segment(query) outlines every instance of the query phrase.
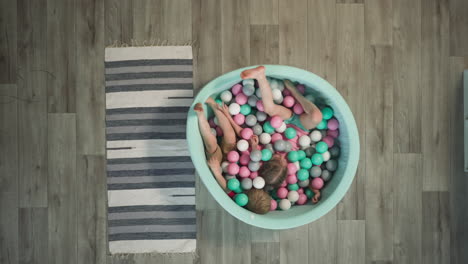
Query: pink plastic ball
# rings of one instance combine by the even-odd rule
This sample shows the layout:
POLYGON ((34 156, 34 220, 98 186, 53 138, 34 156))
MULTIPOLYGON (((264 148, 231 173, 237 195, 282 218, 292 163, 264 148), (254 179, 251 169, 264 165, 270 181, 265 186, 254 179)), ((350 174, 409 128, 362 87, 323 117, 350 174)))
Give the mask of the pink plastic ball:
POLYGON ((297 86, 296 84, 296 89, 302 94, 306 93, 305 92, 305 86, 302 84, 298 84, 297 86))
POLYGON ((250 176, 248 176, 252 179, 256 179, 254 178, 258 177, 258 172, 251 172, 250 176))
POLYGON ((327 136, 321 140, 324 141, 328 146, 330 149, 334 144, 334 138, 330 136, 327 136))
POLYGON ((282 187, 280 187, 279 189, 278 187, 277 194, 278 198, 279 198, 283 199, 287 197, 288 191, 286 188, 282 187))
POLYGON ((243 130, 242 128, 241 134, 242 138, 248 140, 252 137, 253 133, 253 130, 250 128, 244 128, 243 130))
POLYGON ((276 115, 271 118, 270 123, 273 128, 278 128, 282 125, 283 121, 282 118, 276 115))
POLYGON ((337 130, 339 126, 339 124, 338 120, 337 120, 334 118, 333 118, 329 120, 327 125, 328 129, 333 130, 337 130))
POLYGON ((259 111, 264 111, 264 107, 262 102, 260 99, 258 102, 257 100, 256 106, 259 111))
POLYGON ((248 164, 250 161, 250 155, 246 153, 243 153, 240 157, 239 161, 241 165, 248 165, 248 164))
POLYGON ((276 200, 272 199, 271 198, 270 211, 272 211, 276 210, 277 206, 277 204, 276 200))
POLYGON ((300 194, 304 193, 304 189, 302 188, 300 188, 296 191, 300 194))
POLYGON ((240 125, 244 124, 245 120, 245 116, 239 113, 240 114, 235 115, 233 118, 233 119, 236 123, 236 124, 240 125))
POLYGON ((242 93, 237 94, 235 98, 236 103, 240 104, 238 105, 243 105, 247 103, 248 97, 246 95, 241 92, 242 93))
POLYGON ((217 135, 218 137, 222 137, 223 135, 223 130, 218 126, 214 129, 216 129, 217 135))
POLYGON ((300 103, 296 103, 293 108, 293 112, 298 115, 302 114, 304 111, 304 110, 301 104, 300 103))
POLYGON ((284 89, 283 92, 283 96, 290 96, 291 94, 291 93, 288 89, 284 89))
POLYGON ((339 134, 339 130, 338 129, 336 130, 327 130, 327 135, 332 137, 334 138, 338 138, 339 134))
POLYGON ((239 94, 242 90, 242 85, 240 84, 234 84, 236 85, 232 86, 231 91, 233 95, 235 95, 239 94))
POLYGON ((239 161, 240 156, 238 152, 233 150, 233 151, 228 152, 227 156, 227 160, 232 163, 234 163, 238 161, 239 161))
POLYGON ((283 105, 286 107, 290 108, 293 107, 293 106, 295 102, 294 98, 291 96, 287 96, 285 97, 284 97, 283 101, 283 105))
POLYGON ((242 166, 241 168, 240 166, 239 172, 239 176, 243 178, 245 178, 249 177, 251 172, 250 171, 246 166, 242 166))
POLYGON ((299 198, 296 202, 297 205, 304 205, 307 201, 307 197, 304 193, 300 193, 302 194, 299 194, 299 198))
POLYGON ((215 128, 216 126, 215 121, 214 123, 214 118, 210 118, 208 121, 211 128, 215 128))
POLYGON ((282 140, 283 138, 283 136, 279 133, 274 133, 271 137, 271 142, 273 143, 279 140, 282 140))
POLYGON ((318 177, 316 178, 314 178, 311 183, 312 188, 319 190, 323 188, 324 182, 322 179, 323 178, 318 177))
POLYGON ((288 173, 288 175, 294 175, 297 171, 298 170, 297 166, 293 163, 288 163, 287 167, 288 173))
POLYGON ((232 175, 236 175, 238 174, 240 169, 238 164, 234 163, 230 163, 227 168, 228 174, 232 175))
POLYGON ((291 175, 287 176, 286 181, 288 184, 293 184, 297 183, 297 179, 296 175, 292 174, 294 175, 291 175))
POLYGON ((287 183, 288 182, 284 181, 280 184, 280 187, 286 187, 287 185, 287 183))

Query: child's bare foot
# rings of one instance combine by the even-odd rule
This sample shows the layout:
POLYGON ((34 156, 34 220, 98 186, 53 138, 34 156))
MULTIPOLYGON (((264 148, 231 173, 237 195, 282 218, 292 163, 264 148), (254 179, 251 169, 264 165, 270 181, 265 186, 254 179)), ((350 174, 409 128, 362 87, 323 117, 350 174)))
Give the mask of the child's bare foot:
POLYGON ((205 102, 207 104, 214 110, 218 109, 218 105, 213 98, 209 97, 205 102))
POLYGON ((199 114, 203 114, 203 105, 201 103, 197 103, 194 107, 194 111, 198 112, 196 113, 199 114))
POLYGON ((265 78, 265 67, 263 66, 259 66, 257 67, 252 69, 244 70, 241 74, 241 78, 244 79, 254 79, 265 78))

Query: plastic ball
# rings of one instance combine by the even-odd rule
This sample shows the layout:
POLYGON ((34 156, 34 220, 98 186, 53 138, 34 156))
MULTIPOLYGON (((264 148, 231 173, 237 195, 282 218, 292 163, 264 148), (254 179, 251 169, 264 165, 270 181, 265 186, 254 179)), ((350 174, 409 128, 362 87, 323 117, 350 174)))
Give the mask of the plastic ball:
POLYGON ((237 142, 237 149, 242 152, 248 150, 249 145, 247 141, 243 139, 242 139, 237 142))
POLYGON ((279 128, 283 122, 282 118, 276 115, 271 118, 270 123, 273 128, 279 128))
POLYGON ((244 115, 239 113, 240 114, 234 115, 233 119, 236 124, 240 125, 244 124, 245 120, 245 116, 244 115))
POLYGON ((250 190, 252 188, 253 184, 253 183, 252 179, 248 178, 244 178, 241 182, 241 186, 243 190, 250 190))
POLYGON ((255 88, 253 84, 246 84, 248 85, 244 85, 242 90, 245 95, 248 96, 252 96, 255 92, 255 88))
POLYGON ((264 145, 264 148, 270 150, 273 154, 274 150, 273 145, 271 144, 268 144, 264 145))
POLYGON ((214 122, 214 118, 210 118, 208 121, 211 128, 215 128, 216 127, 216 123, 214 122))
POLYGON ((250 172, 249 168, 245 167, 247 166, 242 166, 241 168, 240 166, 239 172, 239 176, 242 178, 246 178, 250 176, 250 172))
POLYGON ((242 81, 242 85, 251 85, 253 86, 255 82, 254 79, 245 79, 243 80, 242 81))
POLYGON ((228 189, 233 191, 238 189, 240 188, 240 184, 239 180, 238 180, 235 178, 233 179, 228 180, 227 185, 227 187, 228 189))
POLYGON ((300 169, 300 165, 299 161, 297 161, 293 163, 297 168, 299 170, 300 169))
POLYGON ((291 202, 287 199, 282 199, 279 204, 280 209, 283 210, 289 210, 291 207, 291 202))
POLYGON ((240 113, 243 115, 245 115, 245 116, 250 114, 252 109, 251 110, 251 106, 247 104, 243 104, 245 105, 242 105, 240 109, 240 113))
POLYGON ((257 189, 263 189, 265 185, 265 180, 261 177, 260 176, 256 177, 253 181, 253 187, 257 189))
POLYGON ((314 178, 311 183, 311 186, 314 190, 315 189, 319 190, 323 188, 324 184, 324 183, 323 179, 319 178, 314 178))
POLYGON ((299 157, 299 153, 298 155, 297 151, 290 151, 287 155, 287 157, 290 162, 294 162, 298 161, 299 157))
POLYGON ((221 128, 219 127, 217 127, 215 128, 217 136, 219 137, 223 136, 223 132, 221 128))
POLYGON ((302 115, 300 114, 304 113, 304 110, 301 104, 300 103, 296 103, 293 107, 293 112, 298 115, 302 115))
POLYGON ((339 130, 338 129, 336 130, 327 130, 327 136, 329 136, 333 138, 338 138, 339 134, 339 130))
POLYGON ((273 133, 275 134, 271 135, 271 142, 274 143, 279 140, 282 140, 283 139, 282 135, 278 133, 273 133))
POLYGON ((296 202, 297 205, 304 205, 307 201, 308 200, 307 196, 303 193, 302 193, 298 195, 300 196, 299 197, 297 201, 296 202))
POLYGON ((288 185, 286 181, 283 181, 280 185, 280 187, 287 187, 287 185, 288 185))
POLYGON ((307 155, 305 156, 310 158, 312 155, 316 153, 315 147, 309 147, 304 150, 306 154, 307 155))
POLYGON ((262 161, 267 161, 271 159, 273 154, 271 153, 273 152, 268 149, 263 149, 262 152, 262 161))
POLYGON ((323 162, 323 156, 321 154, 317 153, 315 153, 314 155, 313 153, 311 160, 314 166, 315 165, 321 165, 323 162))
POLYGON ((297 183, 298 180, 296 176, 294 175, 289 175, 286 177, 286 181, 288 184, 292 184, 297 183))
POLYGON ((234 84, 236 85, 232 86, 231 91, 233 95, 236 95, 240 93, 242 89, 242 85, 238 84, 234 84))
POLYGON ((239 114, 240 112, 240 105, 236 103, 231 103, 229 106, 229 113, 234 116, 235 115, 239 114))
POLYGON ((254 134, 258 136, 262 134, 263 130, 261 126, 258 124, 257 124, 253 126, 252 129, 254 134))
POLYGON ((278 85, 277 89, 281 91, 283 91, 285 87, 284 86, 284 82, 281 80, 277 80, 278 85))
POLYGON ((287 196, 287 198, 291 203, 295 203, 299 198, 299 193, 296 191, 290 191, 287 196))
POLYGON ((309 178, 309 171, 305 169, 300 169, 297 173, 297 178, 299 181, 303 181, 309 178))
POLYGON ((264 109, 263 102, 260 100, 258 100, 256 104, 256 108, 260 111, 264 111, 264 109))
POLYGON ((214 117, 213 120, 214 124, 218 126, 219 126, 219 122, 217 117, 214 117))
POLYGON ((275 132, 274 128, 272 127, 270 122, 268 121, 264 123, 263 126, 263 131, 266 133, 271 134, 275 132))
POLYGON ((307 197, 309 199, 313 197, 314 195, 313 191, 308 188, 304 191, 304 193, 307 197))
POLYGON ((310 136, 309 136, 311 140, 311 142, 317 142, 321 140, 322 139, 322 135, 320 131, 318 130, 313 130, 310 134, 310 136))
POLYGON ((282 91, 283 95, 284 96, 291 96, 291 92, 287 89, 285 89, 282 91))
POLYGON ((329 151, 324 151, 326 152, 322 153, 323 158, 324 162, 328 161, 329 159, 330 161, 331 155, 329 151))
POLYGON ((259 137, 259 139, 260 143, 265 145, 266 144, 270 143, 271 142, 271 138, 270 134, 264 133, 262 133, 259 137))
POLYGON ((332 175, 332 173, 331 172, 327 170, 323 170, 321 177, 325 182, 329 181, 331 179, 332 175))
POLYGON ((212 135, 217 136, 217 132, 215 128, 210 128, 210 131, 212 135))
POLYGON ((262 122, 266 120, 267 118, 267 114, 265 112, 259 111, 256 114, 256 115, 258 122, 262 122))
POLYGON ((333 147, 334 143, 334 139, 330 136, 327 136, 321 140, 326 143, 328 145, 328 149, 329 148, 333 147))
POLYGON ((230 179, 234 179, 237 177, 235 175, 231 175, 227 174, 223 177, 227 180, 225 181, 229 181, 230 179))
POLYGON ((313 95, 309 94, 305 95, 305 97, 308 101, 315 102, 315 97, 313 95))
POLYGON ((256 102, 257 104, 258 98, 254 95, 252 95, 248 97, 248 102, 247 100, 248 105, 250 105, 252 107, 256 107, 256 102))
POLYGON ((277 209, 277 204, 276 200, 272 199, 271 198, 270 205, 270 211, 273 211, 277 209))
POLYGON ((246 166, 244 165, 249 165, 247 164, 251 161, 250 160, 249 154, 244 153, 244 154, 241 155, 239 161, 240 164, 246 166))
POLYGON ((291 96, 287 95, 289 96, 285 96, 283 100, 283 105, 288 108, 289 108, 293 107, 295 103, 295 99, 291 96))
POLYGON ((328 120, 333 117, 334 112, 330 107, 326 107, 321 110, 323 117, 323 119, 328 120))
POLYGON ((236 193, 232 191, 231 190, 228 194, 229 197, 232 198, 236 195, 236 193))
POLYGON ((276 151, 280 151, 281 152, 285 150, 285 141, 283 140, 277 140, 279 141, 274 142, 274 148, 276 151))
POLYGON ((248 167, 250 170, 251 171, 255 172, 259 170, 260 166, 260 163, 258 162, 250 161, 248 165, 248 167))
POLYGON ((255 126, 257 123, 257 117, 256 119, 255 115, 249 114, 251 115, 247 115, 245 119, 245 124, 251 127, 255 126))
POLYGON ((285 148, 284 152, 288 152, 292 151, 293 146, 291 142, 289 141, 285 141, 285 148))
POLYGON ((261 99, 262 98, 261 94, 261 90, 259 89, 257 89, 255 93, 256 96, 261 99))
POLYGON ((291 139, 295 137, 296 137, 297 133, 297 132, 294 128, 290 127, 286 129, 284 133, 286 137, 286 138, 291 139))
POLYGON ((223 102, 228 103, 232 100, 232 93, 228 90, 226 90, 221 93, 220 97, 223 102))
POLYGON ((272 89, 272 96, 274 101, 283 99, 283 97, 282 92, 278 89, 272 89))
POLYGON ((223 102, 220 98, 216 98, 218 99, 215 99, 215 103, 221 106, 223 103, 223 102))
POLYGON ((304 188, 308 186, 309 184, 309 179, 305 179, 307 180, 298 181, 298 185, 302 188, 304 188))
POLYGON ((278 85, 279 81, 276 79, 270 79, 269 81, 270 87, 272 90, 277 89, 278 89, 278 85))
POLYGON ((282 199, 286 198, 288 194, 288 190, 286 189, 287 188, 282 187, 278 188, 278 189, 276 193, 278 198, 282 199))
POLYGON ((321 141, 317 143, 316 146, 316 151, 319 153, 323 153, 328 150, 328 146, 325 142, 321 141))
POLYGON ((332 172, 336 171, 338 166, 338 162, 336 160, 332 159, 326 162, 326 166, 327 170, 328 170, 332 172))
POLYGON ((259 162, 261 160, 262 156, 262 152, 259 150, 253 150, 250 154, 250 159, 255 162, 259 162))
POLYGON ((310 146, 311 142, 311 140, 309 136, 305 135, 304 135, 300 137, 299 136, 299 140, 298 142, 301 147, 306 147, 310 146))
POLYGON ((333 118, 329 120, 327 124, 328 129, 333 130, 337 130, 339 127, 339 123, 337 119, 333 118))
POLYGON ((282 122, 281 126, 275 129, 275 131, 279 133, 283 133, 287 128, 286 123, 284 122, 282 122))
POLYGON ((327 127, 327 122, 326 120, 322 120, 317 126, 316 128, 319 129, 326 129, 327 127))
POLYGON ((228 166, 227 170, 230 175, 235 175, 239 173, 239 169, 240 169, 238 164, 234 163, 230 163, 228 166))
POLYGON ((340 148, 337 146, 333 146, 333 147, 329 149, 329 151, 331 155, 332 158, 336 158, 339 157, 340 153, 340 148))
POLYGON ((239 161, 240 156, 238 152, 233 150, 233 151, 228 152, 227 155, 227 160, 232 163, 234 163, 238 161, 239 161))
POLYGON ((321 176, 322 172, 322 168, 321 170, 320 166, 313 166, 310 170, 310 176, 314 178, 321 176))
POLYGON ((298 169, 294 163, 288 163, 287 167, 288 175, 292 175, 296 173, 298 170, 298 169))
POLYGON ((253 130, 250 128, 243 128, 241 131, 241 137, 246 140, 250 139, 253 135, 253 130))
POLYGON ((297 151, 298 155, 298 161, 300 161, 304 159, 305 157, 306 159, 306 154, 304 150, 299 150, 297 151))
POLYGON ((297 191, 299 189, 299 185, 296 183, 294 184, 288 184, 287 186, 288 190, 292 190, 297 191))
POLYGON ((236 95, 235 100, 237 104, 242 105, 243 105, 247 103, 248 98, 244 93, 240 93, 236 95))
POLYGON ((227 173, 227 168, 230 163, 231 162, 225 161, 224 160, 221 164, 222 171, 225 173, 227 173))
POLYGON ((248 201, 248 196, 246 194, 242 193, 239 194, 238 194, 234 197, 236 204, 240 205, 238 206, 243 206, 247 205, 248 201))
POLYGON ((251 172, 250 176, 248 176, 252 179, 254 179, 258 176, 258 172, 251 172))
POLYGON ((312 162, 311 160, 307 158, 308 159, 304 159, 300 161, 300 164, 301 168, 308 170, 312 167, 312 162))

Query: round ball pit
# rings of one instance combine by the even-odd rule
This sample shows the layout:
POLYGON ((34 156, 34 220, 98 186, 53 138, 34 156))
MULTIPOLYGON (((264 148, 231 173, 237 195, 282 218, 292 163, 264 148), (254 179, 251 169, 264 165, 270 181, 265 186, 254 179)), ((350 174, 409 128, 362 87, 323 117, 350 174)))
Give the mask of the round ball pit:
MULTIPOLYGON (((335 116, 340 123, 340 134, 339 139, 341 146, 338 168, 333 177, 322 190, 321 201, 316 204, 312 204, 307 200, 306 205, 294 206, 287 211, 272 211, 264 215, 258 215, 240 206, 222 190, 209 169, 205 158, 203 141, 199 133, 193 131, 199 131, 197 117, 193 109, 194 105, 199 102, 204 103, 208 97, 229 89, 234 85, 241 81, 240 74, 244 69, 255 67, 251 66, 227 73, 209 82, 197 95, 189 111, 187 121, 187 138, 190 154, 195 167, 200 177, 210 193, 223 208, 235 217, 248 224, 267 229, 289 229, 313 222, 333 209, 344 196, 351 185, 357 169, 360 151, 359 137, 357 127, 352 112, 343 98, 332 85, 320 77, 310 72, 294 67, 278 65, 266 65, 266 75, 272 77, 280 79, 288 79, 299 82, 307 87, 306 94, 311 94, 316 98, 316 102, 323 102, 333 108, 335 116)), ((212 115, 212 111, 205 111, 208 115, 212 115)))

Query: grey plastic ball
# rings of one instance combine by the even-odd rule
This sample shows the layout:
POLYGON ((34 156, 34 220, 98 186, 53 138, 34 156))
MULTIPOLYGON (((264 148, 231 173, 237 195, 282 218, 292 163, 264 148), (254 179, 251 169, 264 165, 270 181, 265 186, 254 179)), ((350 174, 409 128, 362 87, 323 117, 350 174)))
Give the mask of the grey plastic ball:
POLYGON ((306 156, 310 158, 312 155, 316 153, 316 152, 315 148, 311 147, 309 147, 304 150, 306 154, 306 156))
POLYGON ((336 146, 333 146, 333 147, 329 149, 329 151, 331 155, 332 158, 336 158, 339 157, 340 153, 340 148, 336 146))
POLYGON ((323 170, 322 173, 321 178, 325 181, 329 181, 331 179, 332 175, 332 173, 331 172, 327 170, 323 170))
POLYGON ((236 177, 237 176, 233 175, 226 174, 225 177, 226 180, 228 181, 228 180, 236 178, 236 177))
POLYGON ((265 144, 265 149, 269 149, 272 153, 274 153, 274 149, 272 144, 267 144, 266 146, 265 144))
POLYGON ((332 172, 336 171, 338 166, 338 162, 336 160, 332 159, 333 160, 330 160, 326 162, 326 166, 327 170, 331 171, 332 172))
POLYGON ((245 84, 243 87, 243 92, 246 96, 250 96, 254 94, 255 92, 255 88, 253 84, 245 84))
POLYGON ((243 190, 250 190, 252 188, 253 184, 252 179, 248 178, 244 178, 241 182, 241 186, 243 190))
POLYGON ((259 170, 260 166, 260 163, 258 162, 250 161, 248 165, 248 167, 251 172, 255 172, 259 170))
POLYGON ((310 169, 310 173, 311 177, 315 177, 313 178, 319 177, 322 173, 322 169, 318 166, 314 166, 310 169))
POLYGON ((266 120, 267 116, 266 113, 262 112, 263 111, 258 111, 256 114, 256 115, 258 122, 262 122, 266 120))
POLYGON ((283 151, 288 152, 290 152, 292 149, 292 143, 288 141, 285 141, 285 150, 283 151))
POLYGON ((256 150, 252 151, 250 155, 250 159, 255 162, 259 162, 261 160, 262 156, 262 152, 259 150, 256 150))
POLYGON ((260 126, 262 125, 257 124, 253 126, 252 129, 254 133, 254 134, 258 136, 262 134, 263 130, 264 129, 260 126))
POLYGON ((274 142, 274 148, 276 151, 280 151, 281 152, 285 151, 286 146, 286 142, 283 140, 276 140, 278 141, 274 142))
POLYGON ((326 137, 327 135, 327 134, 326 130, 320 130, 320 131, 322 135, 322 139, 326 137))
POLYGON ((254 95, 252 95, 248 97, 248 104, 252 107, 256 107, 256 102, 257 104, 258 98, 254 95))
POLYGON ((308 180, 310 179, 305 179, 307 180, 299 181, 298 180, 298 184, 299 186, 305 188, 303 187, 308 187, 310 181, 308 180))
POLYGON ((251 127, 255 126, 257 123, 257 119, 255 115, 250 114, 250 115, 247 116, 245 120, 246 125, 247 125, 251 127))

